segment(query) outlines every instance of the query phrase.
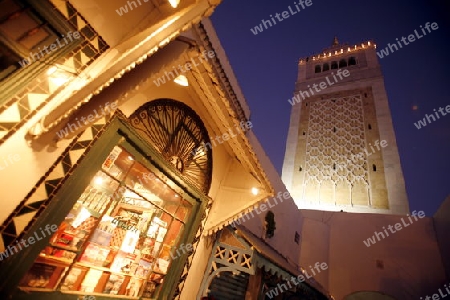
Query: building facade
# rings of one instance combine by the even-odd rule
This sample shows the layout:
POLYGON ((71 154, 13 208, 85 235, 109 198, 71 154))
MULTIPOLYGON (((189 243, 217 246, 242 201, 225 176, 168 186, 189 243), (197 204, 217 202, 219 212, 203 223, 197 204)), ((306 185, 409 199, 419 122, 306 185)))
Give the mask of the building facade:
POLYGON ((288 101, 292 104, 290 124, 282 177, 299 208, 355 212, 373 212, 403 214, 409 210, 404 181, 382 73, 375 51, 376 45, 371 41, 356 45, 341 44, 335 39, 332 46, 315 55, 300 59, 294 97, 288 101))
POLYGON ((0 285, 2 299, 75 299, 90 297, 98 299, 198 299, 230 294, 235 285, 222 287, 229 281, 239 286, 239 297, 258 299, 271 289, 282 288, 277 299, 293 298, 330 299, 327 293, 312 277, 288 286, 285 281, 304 274, 299 265, 298 210, 251 130, 250 112, 223 49, 208 18, 220 2, 198 0, 118 1, 34 1, 0 0, 1 81, 0 112, 0 155, 4 162, 0 175, 0 188, 7 195, 0 213, 0 275, 3 279, 0 285))
POLYGON ((330 268, 314 277, 336 299, 353 300, 363 299, 378 300, 409 299, 425 299, 427 295, 437 294, 448 281, 448 243, 443 236, 448 234, 448 199, 434 216, 425 216, 425 212, 410 212, 384 84, 373 41, 355 45, 340 44, 335 38, 332 46, 320 53, 300 60, 294 97, 288 100, 292 107, 282 178, 299 209, 300 229, 300 249, 299 266, 310 266, 319 261, 327 263, 330 268))

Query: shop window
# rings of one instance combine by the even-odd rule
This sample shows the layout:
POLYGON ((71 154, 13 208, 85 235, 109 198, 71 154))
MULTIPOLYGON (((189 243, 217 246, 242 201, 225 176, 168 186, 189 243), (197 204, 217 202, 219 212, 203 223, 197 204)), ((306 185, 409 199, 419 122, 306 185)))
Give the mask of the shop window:
POLYGON ((56 290, 69 293, 79 292, 95 295, 121 295, 125 297, 135 297, 152 298, 157 297, 165 277, 174 259, 186 253, 174 251, 183 239, 188 218, 192 215, 194 200, 173 190, 174 183, 162 180, 157 174, 138 161, 124 148, 116 146, 111 152, 79 198, 51 238, 49 243, 40 253, 34 264, 21 280, 20 287, 24 290, 56 290))

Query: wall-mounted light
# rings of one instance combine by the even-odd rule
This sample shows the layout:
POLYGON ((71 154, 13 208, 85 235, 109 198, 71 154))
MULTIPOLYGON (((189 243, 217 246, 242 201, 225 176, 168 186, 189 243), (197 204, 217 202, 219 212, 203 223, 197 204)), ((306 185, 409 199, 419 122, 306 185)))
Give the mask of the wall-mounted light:
POLYGON ((180 75, 174 79, 174 82, 182 86, 187 86, 189 85, 188 80, 184 75, 180 75))
POLYGON ((168 0, 170 4, 173 8, 175 8, 179 5, 180 1, 181 0, 168 0))
POLYGON ((252 194, 256 196, 256 194, 257 196, 259 192, 258 188, 253 187, 251 190, 252 194))
POLYGON ((53 74, 58 68, 55 66, 50 67, 47 71, 47 75, 49 75, 49 76, 53 74))
POLYGON ((69 70, 66 66, 57 64, 56 64, 52 66, 46 72, 48 76, 50 81, 54 83, 58 87, 64 84, 70 80, 76 77, 77 75, 73 70, 69 70))

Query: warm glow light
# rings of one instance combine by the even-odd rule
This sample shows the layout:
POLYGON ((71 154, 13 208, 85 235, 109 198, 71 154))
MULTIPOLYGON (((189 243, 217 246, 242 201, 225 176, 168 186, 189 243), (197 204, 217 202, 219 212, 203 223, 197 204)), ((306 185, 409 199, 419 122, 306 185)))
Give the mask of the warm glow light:
POLYGON ((52 74, 57 70, 57 67, 55 66, 50 67, 47 71, 47 75, 51 75, 52 74))
POLYGON ((103 182, 103 178, 99 176, 96 176, 94 180, 94 183, 97 185, 101 185, 103 182))
POLYGON ((137 44, 132 48, 127 50, 125 54, 124 54, 121 56, 127 55, 133 51, 140 47, 153 38, 167 28, 176 21, 180 18, 180 16, 176 16, 164 24, 143 40, 137 44))
POLYGON ((369 40, 368 45, 369 47, 371 45, 369 40))
POLYGON ((133 161, 134 160, 132 156, 128 156, 128 160, 133 161))
POLYGON ((259 192, 260 191, 256 188, 254 186, 251 190, 251 191, 253 195, 257 195, 259 192))
POLYGON ((180 75, 174 79, 174 82, 182 86, 187 86, 189 85, 188 80, 184 75, 180 75))
POLYGON ((65 77, 67 78, 61 77, 57 77, 55 78, 50 78, 53 83, 58 86, 61 86, 66 83, 69 79, 69 78, 65 77))
POLYGON ((73 79, 75 74, 67 70, 61 68, 57 66, 52 66, 46 72, 49 78, 49 81, 58 86, 64 85, 67 82, 72 79, 73 79))
POLYGON ((181 0, 168 0, 170 4, 173 8, 175 8, 179 5, 180 1, 181 0))

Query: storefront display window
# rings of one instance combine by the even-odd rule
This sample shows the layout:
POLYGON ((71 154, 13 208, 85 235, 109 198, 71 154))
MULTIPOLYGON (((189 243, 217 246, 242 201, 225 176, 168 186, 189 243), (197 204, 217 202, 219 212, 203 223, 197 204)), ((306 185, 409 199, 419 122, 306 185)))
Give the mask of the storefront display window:
POLYGON ((126 298, 155 298, 160 291, 166 275, 174 259, 172 253, 183 238, 186 225, 193 209, 192 199, 188 199, 182 195, 177 193, 165 182, 133 157, 124 147, 115 146, 102 165, 102 169, 98 171, 51 238, 49 243, 41 252, 31 268, 22 279, 20 284, 21 290, 34 291, 52 291, 56 290, 66 293, 73 293, 113 295, 122 295, 126 298))

